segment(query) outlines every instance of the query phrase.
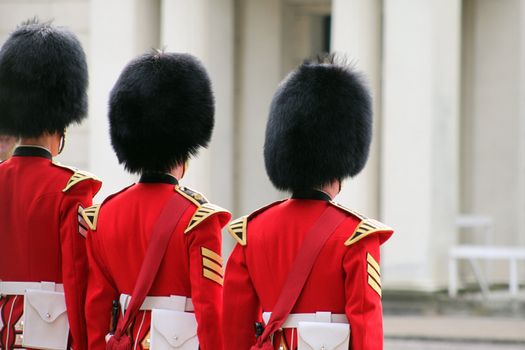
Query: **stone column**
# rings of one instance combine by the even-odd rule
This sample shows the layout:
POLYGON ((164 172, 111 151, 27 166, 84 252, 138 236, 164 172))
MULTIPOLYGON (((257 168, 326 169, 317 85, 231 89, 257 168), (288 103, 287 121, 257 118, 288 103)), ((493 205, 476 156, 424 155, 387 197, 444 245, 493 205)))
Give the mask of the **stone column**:
MULTIPOLYGON (((207 70, 211 80, 215 98, 215 125, 211 142, 207 150, 201 150, 196 158, 190 161, 188 173, 180 183, 202 192, 210 201, 232 211, 234 204, 234 106, 234 11, 233 0, 194 0, 190 1, 182 0, 162 0, 161 13, 161 43, 167 51, 182 52, 190 53, 202 61, 207 70)), ((234 244, 225 238, 225 251, 228 252, 234 244)))
POLYGON ((525 2, 520 0, 520 51, 519 60, 520 64, 519 85, 519 96, 521 96, 520 101, 518 118, 519 122, 518 137, 519 142, 518 149, 518 170, 519 174, 518 193, 518 220, 517 225, 518 229, 515 235, 518 239, 518 244, 525 245, 525 99, 522 97, 525 96, 525 2))
POLYGON ((383 136, 381 148, 382 160, 381 174, 382 194, 381 211, 383 220, 395 228, 396 233, 385 247, 383 277, 384 287, 432 291, 446 284, 448 247, 455 241, 455 221, 458 205, 458 122, 461 19, 461 0, 385 0, 383 37, 384 47, 384 62, 382 110, 383 121, 381 129, 383 136))
POLYGON ((233 166, 233 0, 210 1, 204 0, 189 1, 181 0, 162 0, 162 19, 161 42, 167 51, 184 52, 192 54, 201 60, 209 73, 215 96, 216 111, 215 116, 215 126, 211 143, 208 149, 200 152, 198 156, 189 162, 189 170, 187 176, 182 182, 187 185, 203 192, 211 201, 227 208, 231 208, 233 199, 233 186, 232 182, 233 166))
POLYGON ((381 141, 381 91, 380 86, 381 64, 381 0, 332 0, 332 46, 331 51, 343 54, 354 64, 357 69, 365 74, 370 87, 373 99, 374 119, 374 135, 369 158, 367 165, 363 172, 353 179, 347 180, 344 184, 341 192, 336 200, 341 203, 361 212, 370 217, 379 218, 379 203, 380 185, 379 176, 380 156, 379 152, 381 141))
POLYGON ((247 0, 239 2, 238 13, 239 19, 236 30, 239 34, 237 57, 238 93, 236 97, 236 130, 238 142, 236 148, 238 159, 236 178, 236 211, 240 214, 245 215, 261 206, 286 196, 277 192, 270 183, 265 171, 263 156, 264 135, 271 100, 280 80, 285 76, 282 67, 282 5, 280 0, 247 0))
POLYGON ((109 194, 117 191, 133 182, 135 177, 126 174, 123 167, 119 165, 110 143, 108 117, 107 119, 109 94, 121 71, 130 60, 147 50, 159 46, 159 2, 152 0, 91 0, 90 35, 90 88, 89 149, 90 153, 89 168, 105 182, 95 201, 100 201, 109 194))

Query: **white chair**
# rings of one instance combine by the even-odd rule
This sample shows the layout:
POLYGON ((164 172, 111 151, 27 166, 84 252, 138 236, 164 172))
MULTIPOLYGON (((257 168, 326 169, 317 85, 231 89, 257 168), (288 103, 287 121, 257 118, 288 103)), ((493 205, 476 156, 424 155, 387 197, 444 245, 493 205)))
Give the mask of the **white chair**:
MULTIPOLYGON (((513 246, 487 246, 465 245, 459 245, 451 248, 449 252, 449 297, 457 297, 458 261, 462 259, 467 259, 475 267, 475 259, 488 261, 495 260, 509 260, 509 294, 514 297, 517 296, 519 288, 518 267, 518 260, 525 260, 525 247, 513 246)), ((474 268, 475 273, 479 283, 483 294, 486 298, 490 295, 488 284, 479 270, 476 273, 476 268, 474 268)))

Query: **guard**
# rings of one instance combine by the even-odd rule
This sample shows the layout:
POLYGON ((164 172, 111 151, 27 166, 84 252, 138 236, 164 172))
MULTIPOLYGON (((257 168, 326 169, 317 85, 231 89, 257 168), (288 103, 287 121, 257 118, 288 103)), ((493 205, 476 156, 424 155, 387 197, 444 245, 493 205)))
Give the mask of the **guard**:
POLYGON ((101 182, 91 174, 54 162, 53 157, 59 154, 64 146, 66 128, 71 124, 81 122, 86 116, 88 75, 85 55, 77 38, 68 30, 35 20, 31 20, 21 25, 10 35, 0 51, 0 133, 20 139, 20 144, 14 151, 13 156, 0 165, 0 348, 87 349, 87 337, 84 319, 84 307, 87 267, 85 244, 86 229, 78 216, 79 211, 92 205, 92 199, 101 187, 101 182))
POLYGON ((383 336, 382 329, 380 247, 394 232, 384 224, 337 204, 333 199, 339 193, 343 179, 357 175, 365 165, 368 155, 372 129, 372 111, 370 95, 358 74, 332 56, 325 56, 316 61, 304 63, 289 75, 279 86, 272 102, 265 135, 264 156, 268 176, 277 189, 292 192, 291 198, 271 204, 231 223, 227 228, 237 242, 226 267, 224 295, 224 347, 231 349, 336 349, 371 350, 382 349, 383 336))
POLYGON ((187 161, 201 148, 208 146, 214 123, 214 100, 208 75, 200 62, 192 55, 154 51, 132 60, 124 69, 111 92, 109 118, 112 145, 119 160, 127 170, 141 175, 138 182, 109 197, 101 204, 85 209, 82 214, 90 229, 88 237, 88 252, 90 269, 86 310, 90 349, 170 349, 221 350, 221 313, 223 274, 221 251, 221 230, 232 217, 229 212, 208 202, 203 195, 179 184, 185 173, 187 161))

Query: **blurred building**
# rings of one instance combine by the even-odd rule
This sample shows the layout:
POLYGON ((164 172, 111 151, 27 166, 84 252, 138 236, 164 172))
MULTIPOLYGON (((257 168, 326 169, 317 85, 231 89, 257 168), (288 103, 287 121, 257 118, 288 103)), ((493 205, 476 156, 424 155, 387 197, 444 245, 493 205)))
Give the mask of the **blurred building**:
MULTIPOLYGON (((447 249, 459 241, 456 219, 461 212, 490 216, 494 222, 494 245, 525 245, 525 1, 513 0, 155 0, 0 0, 0 43, 20 21, 36 15, 72 29, 78 34, 87 52, 90 71, 90 116, 87 122, 68 131, 68 148, 59 160, 94 172, 105 181, 99 200, 134 180, 118 165, 110 145, 106 118, 108 94, 122 68, 131 58, 151 48, 163 47, 170 51, 190 52, 199 57, 210 72, 216 96, 216 127, 210 149, 191 162, 185 184, 206 193, 213 202, 233 210, 234 215, 245 214, 268 202, 286 195, 273 190, 265 174, 262 153, 264 129, 270 101, 279 81, 303 59, 322 51, 346 52, 354 65, 367 76, 375 101, 375 138, 369 164, 362 174, 346 184, 337 201, 394 226, 397 233, 383 250, 384 288, 426 291, 434 291, 447 285, 447 249)), ((231 249, 233 241, 225 235, 225 253, 231 249)), ((497 277, 507 273, 503 267, 495 271, 497 277)), ((476 243, 480 240, 474 236, 469 239, 476 243)))

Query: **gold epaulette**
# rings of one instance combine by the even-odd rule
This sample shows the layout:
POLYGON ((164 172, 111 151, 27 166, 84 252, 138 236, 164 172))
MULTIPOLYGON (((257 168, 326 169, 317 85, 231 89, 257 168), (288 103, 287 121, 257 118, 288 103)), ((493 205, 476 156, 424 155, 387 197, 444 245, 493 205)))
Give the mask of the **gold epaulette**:
POLYGON ((81 209, 79 207, 79 213, 82 217, 90 229, 90 230, 95 231, 97 227, 98 217, 100 208, 100 204, 96 204, 87 208, 81 209))
POLYGON ((72 188, 72 187, 81 182, 90 179, 95 181, 101 183, 101 180, 99 179, 94 175, 88 172, 77 169, 73 167, 63 165, 57 162, 53 162, 52 164, 58 167, 64 168, 69 170, 73 172, 73 174, 68 181, 62 192, 66 192, 72 188))
POLYGON ((192 230, 207 219, 213 215, 218 214, 224 214, 228 217, 227 221, 232 216, 227 210, 208 202, 206 198, 200 193, 186 187, 175 186, 175 191, 182 195, 184 197, 197 206, 197 209, 193 215, 187 227, 184 232, 186 234, 192 230))
POLYGON ((248 216, 243 216, 231 222, 227 227, 228 231, 232 236, 240 245, 245 246, 247 243, 247 239, 246 230, 247 226, 248 216))
POLYGON ((208 200, 200 193, 189 188, 177 185, 174 190, 190 201, 198 207, 204 204, 208 203, 208 200))
POLYGON ((209 203, 205 203, 197 208, 197 209, 190 220, 189 224, 184 233, 187 233, 211 216, 220 213, 227 214, 231 218, 229 211, 213 204, 209 203))
POLYGON ((368 218, 354 210, 348 208, 336 202, 332 201, 330 201, 330 204, 356 217, 361 220, 365 220, 368 218))
POLYGON ((344 242, 345 246, 349 246, 372 234, 382 233, 389 234, 393 233, 393 229, 386 225, 374 219, 365 219, 359 223, 352 235, 344 242))
POLYGON ((345 241, 344 245, 349 246, 372 234, 383 233, 389 235, 393 233, 393 229, 386 225, 374 219, 371 219, 351 209, 345 207, 335 202, 330 202, 335 206, 345 211, 354 216, 360 220, 360 222, 355 229, 351 236, 345 241))
POLYGON ((243 216, 237 219, 232 221, 227 227, 228 231, 235 240, 242 246, 246 246, 247 242, 247 227, 248 221, 252 219, 263 212, 272 207, 283 202, 285 200, 280 200, 260 208, 250 214, 246 216, 243 216))

